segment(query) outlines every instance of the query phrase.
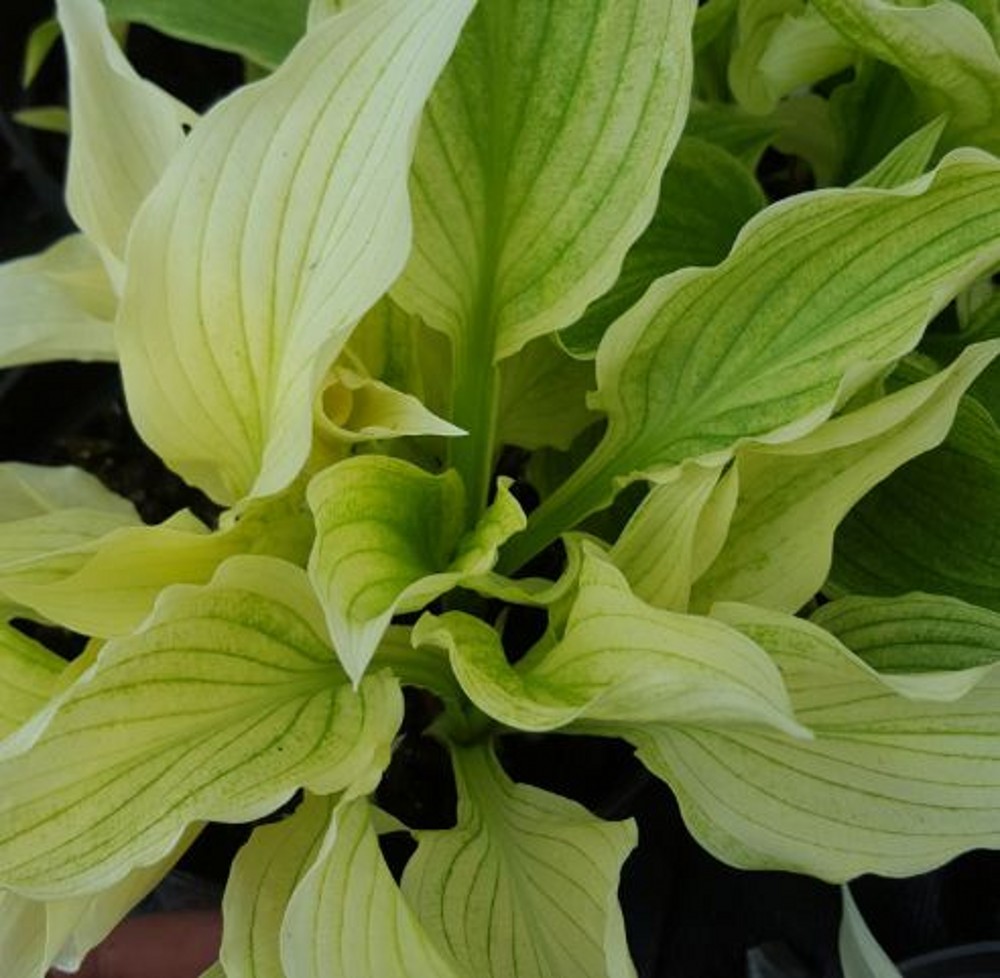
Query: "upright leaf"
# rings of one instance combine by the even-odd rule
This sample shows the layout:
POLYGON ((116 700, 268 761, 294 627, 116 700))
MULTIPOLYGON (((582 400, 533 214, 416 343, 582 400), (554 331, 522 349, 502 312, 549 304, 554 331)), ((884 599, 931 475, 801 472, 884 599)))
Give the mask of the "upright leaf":
POLYGON ((459 790, 458 824, 454 829, 417 833, 418 849, 404 871, 403 890, 425 928, 458 961, 460 973, 488 978, 549 978, 560 974, 584 978, 634 978, 617 897, 618 877, 623 861, 637 840, 633 822, 603 822, 577 803, 530 786, 512 783, 487 747, 453 751, 459 790))
POLYGON ((129 269, 118 326, 123 373, 131 414, 144 438, 181 474, 220 502, 274 493, 290 483, 306 460, 310 445, 312 397, 357 320, 398 275, 409 249, 410 232, 406 182, 414 123, 467 15, 472 0, 382 0, 356 5, 322 23, 301 42, 273 75, 224 99, 201 120, 144 207, 130 240, 129 269))
POLYGON ((901 974, 875 940, 858 909, 847 885, 841 887, 843 907, 838 937, 838 946, 844 978, 901 978, 901 974))
POLYGON ((721 462, 745 439, 781 442, 807 433, 828 416, 845 393, 914 346, 930 317, 964 286, 1000 260, 1000 166, 994 158, 972 150, 952 153, 931 175, 896 191, 857 189, 819 191, 773 205, 748 223, 726 261, 712 269, 682 271, 657 281, 638 304, 604 336, 597 358, 598 393, 592 404, 609 415, 604 440, 578 471, 532 515, 527 529, 508 549, 502 566, 513 569, 585 515, 609 503, 618 484, 644 473, 661 472, 691 457, 721 462))
POLYGON ((31 750, 0 761, 0 884, 37 898, 69 896, 113 884, 135 867, 155 862, 169 851, 187 825, 200 820, 248 820, 268 813, 304 786, 329 793, 370 778, 384 767, 402 712, 398 686, 385 674, 367 678, 354 693, 326 640, 322 616, 303 571, 273 558, 245 557, 228 561, 206 587, 179 585, 164 592, 147 624, 133 635, 106 644, 94 665, 78 679, 31 750))
POLYGON ((515 353, 531 340, 571 325, 590 303, 613 284, 626 251, 652 217, 661 173, 684 125, 691 78, 690 30, 696 4, 691 0, 481 0, 431 100, 421 128, 412 176, 415 216, 415 252, 392 294, 402 305, 452 338, 455 361, 454 421, 471 436, 450 446, 452 463, 465 480, 475 513, 484 503, 490 487, 497 386, 493 363, 515 353))
POLYGON ((193 113, 157 86, 140 78, 128 63, 107 26, 100 0, 58 0, 56 7, 68 54, 72 129, 66 183, 67 204, 76 223, 102 253, 116 286, 120 286, 126 239, 136 213, 185 139, 183 125, 193 121, 193 113))
POLYGON ((281 936, 281 957, 287 974, 296 978, 457 978, 461 973, 422 928, 413 909, 404 899, 383 858, 372 822, 372 807, 366 799, 343 798, 337 805, 328 805, 328 816, 322 821, 318 849, 296 886, 288 905, 281 936))

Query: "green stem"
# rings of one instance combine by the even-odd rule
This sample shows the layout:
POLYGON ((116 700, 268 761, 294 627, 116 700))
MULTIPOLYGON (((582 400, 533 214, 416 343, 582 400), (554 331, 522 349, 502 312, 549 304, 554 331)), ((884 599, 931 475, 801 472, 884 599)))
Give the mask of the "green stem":
POLYGON ((565 532, 576 526, 586 517, 610 504, 614 497, 615 460, 597 451, 529 517, 526 529, 514 537, 502 550, 497 568, 500 573, 509 575, 515 572, 565 532))
POLYGON ((495 448, 495 436, 499 395, 499 371, 493 363, 494 331, 491 321, 484 319, 455 346, 454 384, 452 421, 467 432, 465 436, 449 440, 449 461, 463 479, 467 494, 469 526, 473 526, 486 507, 491 487, 495 448))

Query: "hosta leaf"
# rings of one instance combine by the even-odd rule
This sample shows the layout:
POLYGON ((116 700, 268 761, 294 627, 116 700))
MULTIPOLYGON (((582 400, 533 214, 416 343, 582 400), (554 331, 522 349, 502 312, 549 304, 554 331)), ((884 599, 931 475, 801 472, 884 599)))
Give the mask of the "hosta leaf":
POLYGON ((75 466, 46 466, 15 462, 5 462, 0 465, 0 523, 40 516, 67 509, 88 510, 119 517, 123 523, 139 523, 139 518, 131 503, 107 489, 95 476, 75 466))
POLYGON ((570 358, 553 342, 546 338, 541 338, 503 362, 501 393, 498 414, 498 441, 532 450, 548 446, 566 450, 580 432, 600 417, 587 408, 585 395, 595 386, 593 366, 570 358))
POLYGON ((782 445, 751 447, 738 452, 739 498, 721 554, 693 587, 692 608, 705 610, 716 600, 741 601, 792 612, 798 610, 822 587, 831 565, 834 533, 838 524, 869 489, 911 458, 938 445, 947 434, 964 391, 1000 352, 1000 340, 970 347, 950 368, 932 377, 830 421, 803 438, 782 445))
POLYGON ((317 537, 309 562, 310 577, 325 607, 330 632, 342 663, 353 680, 359 680, 395 612, 414 611, 459 584, 470 584, 493 568, 499 546, 524 525, 524 515, 505 482, 501 482, 496 500, 472 531, 465 535, 465 497, 462 484, 453 471, 434 476, 402 460, 376 455, 353 457, 330 467, 312 479, 307 496, 315 516, 317 537))
POLYGON ((694 100, 692 104, 690 114, 685 127, 685 135, 713 144, 735 157, 751 171, 755 170, 765 149, 782 129, 782 123, 773 116, 758 116, 750 114, 737 105, 718 102, 707 102, 694 100))
POLYGON ((115 308, 115 299, 98 253, 81 235, 72 235, 61 240, 42 253, 0 265, 0 368, 60 359, 97 360, 115 360, 117 356, 112 325, 115 308))
POLYGON ((742 226, 766 204, 762 190, 749 169, 725 149, 690 135, 680 140, 663 175, 657 208, 649 225, 627 253, 620 274, 612 289, 591 303, 583 317, 577 323, 560 333, 560 342, 576 356, 593 356, 607 327, 637 301, 656 278, 683 267, 715 265, 724 259, 742 226))
POLYGON ((901 974, 875 940, 852 898, 849 888, 845 885, 841 887, 843 907, 838 937, 838 947, 843 978, 902 978, 901 974))
POLYGON ((1000 430, 976 401, 966 398, 960 407, 951 433, 940 447, 908 463, 875 488, 856 505, 837 530, 829 591, 835 593, 899 594, 914 590, 946 593, 1000 611, 1000 524, 996 517, 1000 488, 1000 430))
POLYGON ((55 690, 65 663, 56 655, 7 624, 1 624, 0 629, 0 742, 43 707, 55 690))
POLYGON ((12 978, 42 978, 49 963, 46 959, 46 909, 43 903, 29 899, 12 892, 0 890, 0 951, 3 955, 5 974, 12 978))
POLYGON ((1000 646, 1000 614, 947 596, 914 593, 900 598, 847 597, 822 606, 811 616, 814 622, 833 634, 869 665, 887 674, 955 671, 970 672, 995 663, 1000 646))
POLYGON ((311 542, 311 522, 295 499, 276 498, 247 506, 238 520, 212 534, 185 511, 159 526, 133 526, 133 519, 79 510, 64 510, 0 525, 0 596, 33 614, 89 635, 107 637, 131 631, 148 615, 160 590, 173 583, 204 583, 227 557, 242 553, 267 553, 303 563, 311 542))
MULTIPOLYGON (((279 822, 258 827, 233 861, 223 900, 224 923, 220 962, 224 966, 226 978, 287 978, 281 962, 281 934, 288 902, 298 883, 316 859, 336 798, 307 794, 294 813, 279 822)), ((296 978, 301 978, 301 971, 290 972, 296 978)), ((322 922, 328 927, 332 919, 322 922)))
POLYGON ((61 35, 61 31, 58 22, 55 18, 48 18, 35 26, 32 30, 25 47, 21 76, 21 85, 25 90, 32 85, 53 47, 61 35))
POLYGON ((145 206, 130 238, 128 274, 117 331, 130 414, 145 439, 185 478, 222 502, 274 493, 290 483, 305 462, 310 446, 312 396, 355 323, 396 277, 405 260, 410 240, 406 181, 414 123, 467 15, 472 0, 382 0, 354 6, 322 23, 299 44, 273 75, 222 100, 198 123, 145 206))
POLYGON ((282 60, 305 30, 308 0, 214 0, 210 4, 194 0, 103 0, 111 18, 146 24, 166 33, 197 43, 239 53, 259 64, 274 68, 282 60))
POLYGON ((801 0, 741 0, 739 7, 739 41, 733 52, 729 68, 729 82, 736 100, 749 111, 762 115, 772 111, 780 100, 791 92, 837 73, 851 64, 854 54, 851 46, 818 11, 801 0))
MULTIPOLYGON (((733 728, 675 728, 654 744, 640 744, 639 756, 650 769, 673 787, 688 826, 701 843, 718 857, 736 866, 792 870, 839 882, 868 871, 897 877, 927 870, 968 849, 1000 845, 996 813, 1000 792, 1000 674, 995 666, 979 673, 971 691, 955 699, 953 675, 883 676, 873 670, 824 629, 794 617, 748 606, 723 604, 712 612, 767 649, 783 673, 798 719, 815 734, 812 740, 794 740, 777 733, 733 728)), ((920 642, 924 621, 910 620, 909 642, 920 642)))
POLYGON ((57 0, 57 11, 68 56, 70 88, 71 135, 66 182, 67 203, 74 220, 101 252, 118 287, 127 236, 137 211, 185 139, 183 125, 193 121, 193 113, 155 85, 140 78, 127 61, 108 28, 100 0, 57 0))
POLYGON ((928 102, 935 112, 945 111, 950 116, 951 144, 972 141, 994 152, 1000 148, 1000 55, 989 33, 971 12, 948 0, 918 7, 904 6, 879 0, 813 0, 814 5, 832 25, 861 50, 898 68, 914 86, 926 94, 928 102))
POLYGON ((385 673, 367 678, 354 693, 325 638, 322 614, 303 571, 278 559, 250 556, 229 560, 206 586, 177 585, 162 594, 151 617, 137 633, 109 643, 76 684, 31 750, 0 762, 0 884, 41 899, 65 896, 115 883, 133 868, 162 859, 187 825, 200 820, 240 821, 256 818, 277 807, 302 786, 325 792, 340 790, 383 769, 402 711, 398 686, 385 673))
POLYGON ((432 644, 449 652, 454 672, 466 693, 481 710, 513 728, 537 731, 558 729, 574 722, 574 729, 630 738, 636 730, 654 738, 673 724, 757 724, 799 734, 778 670, 762 650, 747 638, 717 620, 655 609, 632 595, 622 575, 592 544, 585 543, 577 596, 560 639, 542 655, 528 657, 517 667, 509 666, 494 628, 459 611, 422 618, 414 628, 414 644, 432 644))
POLYGON ((942 115, 934 119, 914 132, 892 149, 882 160, 866 173, 853 182, 854 186, 879 187, 889 189, 903 184, 918 177, 923 174, 933 155, 947 123, 947 116, 942 115))
POLYGON ((657 281, 638 304, 605 335, 597 356, 598 392, 592 405, 608 413, 608 428, 603 441, 578 471, 533 514, 527 529, 508 549, 502 567, 513 569, 583 517, 610 502, 616 485, 639 474, 662 471, 690 457, 723 461, 743 439, 784 442, 814 429, 855 386, 914 346, 929 318, 953 295, 1000 259, 1000 165, 991 157, 971 150, 952 153, 932 174, 897 191, 846 189, 803 194, 764 210, 745 227, 728 258, 714 269, 681 271, 657 281))
POLYGON ((381 855, 368 801, 362 798, 331 804, 321 825, 320 847, 294 889, 284 920, 281 951, 286 973, 293 978, 456 978, 465 972, 454 967, 423 930, 414 912, 404 899, 381 855))
POLYGON ((423 435, 451 437, 462 436, 464 432, 429 411, 417 398, 394 389, 386 384, 358 374, 345 367, 334 367, 328 374, 320 390, 314 417, 318 430, 335 442, 354 443, 368 440, 423 435))
POLYGON ((613 282, 623 256, 653 213, 660 175, 684 123, 691 73, 690 30, 695 4, 681 0, 655 4, 646 0, 575 0, 568 2, 481 2, 428 105, 414 164, 415 250, 394 295, 431 325, 452 335, 458 347, 483 351, 486 361, 511 355, 532 338, 566 327, 613 282))
POLYGON ((459 791, 458 825, 450 830, 416 833, 419 847, 404 871, 402 889, 427 931, 460 963, 457 973, 492 978, 547 978, 569 975, 591 978, 634 978, 635 971, 629 958, 617 890, 620 867, 637 840, 634 822, 603 822, 575 802, 528 785, 512 783, 487 747, 452 751, 459 791))
POLYGON ((705 467, 695 464, 678 469, 675 478, 653 488, 637 509, 611 551, 610 557, 628 580, 635 595, 656 607, 677 611, 687 610, 692 583, 704 569, 703 562, 714 559, 725 538, 735 502, 737 484, 733 470, 720 483, 721 467, 705 467))

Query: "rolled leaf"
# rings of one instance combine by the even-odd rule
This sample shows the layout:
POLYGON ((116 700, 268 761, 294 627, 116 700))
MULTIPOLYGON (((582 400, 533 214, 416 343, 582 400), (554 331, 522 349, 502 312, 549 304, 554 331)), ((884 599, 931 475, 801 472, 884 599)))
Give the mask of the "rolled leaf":
POLYGON ((150 620, 134 635, 107 643, 94 665, 78 679, 31 750, 0 761, 0 884, 39 899, 68 896, 114 884, 132 869, 162 859, 188 825, 201 820, 240 821, 262 816, 288 799, 300 786, 330 793, 364 780, 383 768, 402 713, 398 686, 386 674, 370 677, 354 693, 325 638, 322 614, 302 570, 273 558, 245 557, 227 561, 207 586, 178 585, 163 593, 150 620))
POLYGON ((844 978, 902 978, 901 974, 876 941, 859 911, 847 885, 841 887, 843 907, 838 937, 838 948, 844 978))
POLYGON ((474 529, 465 535, 465 499, 462 484, 452 470, 437 477, 399 459, 373 455, 350 458, 327 469, 310 481, 308 500, 315 516, 317 536, 309 561, 310 578, 320 596, 337 653, 353 681, 359 680, 395 613, 415 610, 459 584, 471 585, 493 567, 499 546, 524 526, 524 515, 503 481, 496 500, 474 529))
POLYGON ((617 894, 620 867, 637 840, 634 822, 603 822, 575 802, 531 786, 511 782, 488 748, 456 749, 453 754, 459 790, 458 824, 452 830, 417 832, 418 848, 404 871, 402 890, 429 934, 458 961, 458 974, 497 978, 546 978, 553 975, 577 975, 581 978, 634 978, 635 972, 629 957, 617 894))
POLYGON ((221 502, 274 493, 291 483, 305 461, 310 447, 312 397, 356 322, 396 277, 407 256, 410 234, 406 181, 415 121, 469 11, 471 0, 382 0, 354 6, 322 23, 300 43, 274 74, 225 98, 200 121, 145 206, 130 238, 129 269, 117 330, 130 413, 144 439, 181 475, 221 502))
POLYGON ((957 3, 946 0, 926 6, 913 7, 876 0, 813 0, 814 7, 843 35, 864 52, 897 67, 912 85, 923 93, 933 112, 948 112, 951 145, 973 142, 995 153, 1000 148, 1000 55, 992 37, 975 15, 957 3))

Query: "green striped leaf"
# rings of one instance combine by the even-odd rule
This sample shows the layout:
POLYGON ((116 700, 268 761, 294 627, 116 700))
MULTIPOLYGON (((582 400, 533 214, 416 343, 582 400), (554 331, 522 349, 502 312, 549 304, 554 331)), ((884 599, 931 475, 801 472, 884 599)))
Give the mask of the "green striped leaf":
MULTIPOLYGON (((278 822, 256 828, 233 862, 225 890, 222 909, 224 922, 220 961, 225 971, 225 978, 287 978, 281 959, 281 935, 289 899, 302 878, 315 861, 332 813, 336 805, 336 798, 307 794, 294 813, 278 822)), ((295 978, 301 978, 301 972, 294 971, 295 978)))
POLYGON ((737 453, 739 496, 724 546, 717 558, 693 587, 692 608, 703 611, 719 600, 740 601, 791 612, 797 611, 822 588, 831 566, 835 528, 866 492, 911 458, 938 445, 946 436, 965 390, 1000 352, 1000 340, 969 347, 949 369, 824 424, 806 437, 779 446, 752 446, 737 453))
POLYGON ((652 216, 661 173, 680 134, 686 112, 690 79, 690 30, 695 4, 678 0, 658 4, 645 0, 584 0, 511 3, 483 0, 470 20, 453 58, 429 101, 414 163, 415 251, 393 296, 454 339, 462 363, 467 345, 486 352, 489 359, 508 357, 533 338, 569 325, 613 281, 626 250, 652 216))
POLYGON ((597 356, 598 391, 592 405, 608 413, 605 438, 578 471, 532 514, 527 530, 507 548, 501 568, 514 569, 581 518, 610 502, 616 486, 639 475, 661 472, 691 457, 720 462, 744 439, 785 442, 816 428, 857 385, 914 347, 929 319, 948 299, 1000 259, 1000 167, 994 158, 971 150, 951 153, 931 175, 896 191, 861 189, 830 190, 801 195, 768 208, 746 226, 728 258, 714 269, 681 271, 657 281, 638 304, 605 335, 597 356))
POLYGON ((465 496, 461 482, 453 471, 434 476, 400 459, 374 455, 353 457, 326 469, 311 480, 307 495, 316 521, 316 541, 309 559, 309 575, 324 606, 331 635, 340 660, 355 683, 360 679, 395 613, 414 611, 461 583, 470 587, 492 569, 500 545, 524 526, 524 515, 509 489, 509 480, 500 481, 497 498, 473 530, 465 535, 465 496))
MULTIPOLYGON (((372 819, 372 808, 366 799, 344 799, 335 805, 328 803, 326 815, 319 824, 319 847, 295 888, 285 913, 281 938, 281 956, 286 974, 295 978, 456 978, 465 972, 455 967, 423 930, 413 909, 407 904, 382 857, 372 819)), ((237 977, 227 970, 228 978, 237 977)))
POLYGON ((221 503, 271 494, 290 484, 308 458, 312 431, 312 398, 357 321, 397 276, 409 251, 410 221, 406 184, 414 124, 471 7, 471 0, 382 0, 353 6, 312 30, 272 75, 225 98, 198 122, 145 205, 130 237, 127 277, 117 331, 130 414, 144 438, 177 472, 221 503))
POLYGON ((416 833, 418 848, 403 872, 403 893, 434 940, 458 961, 457 974, 497 978, 547 978, 554 975, 573 975, 582 978, 634 978, 617 897, 618 877, 624 860, 637 841, 634 822, 603 822, 577 803, 534 787, 511 782, 487 747, 452 751, 459 791, 458 823, 454 829, 416 833))
MULTIPOLYGON (((0 524, 0 596, 27 614, 56 622, 87 635, 106 637, 127 633, 139 625, 149 613, 157 596, 166 586, 177 583, 204 583, 226 558, 242 553, 266 553, 303 564, 312 540, 311 521, 296 498, 281 496, 250 504, 218 532, 211 533, 186 511, 157 526, 136 526, 132 516, 73 508, 0 524)), ((110 504, 131 513, 131 505, 104 490, 110 504)))
POLYGON ((577 595, 560 636, 512 667, 508 662, 495 629, 461 611, 422 617, 413 630, 414 645, 433 645, 449 652, 452 668, 467 695, 481 710, 508 726, 533 732, 572 726, 571 730, 631 738, 638 733, 654 739, 674 724, 760 725, 800 736, 779 672, 760 647, 723 623, 706 617, 679 614, 651 607, 632 595, 622 574, 591 543, 584 543, 577 595))
POLYGON ((397 684, 385 673, 368 678, 353 692, 326 639, 323 618, 303 570, 273 558, 246 556, 227 561, 207 586, 178 585, 163 592, 151 617, 136 634, 106 644, 94 664, 75 683, 32 749, 0 762, 0 884, 39 899, 69 896, 113 884, 131 869, 162 859, 190 823, 205 820, 236 821, 256 818, 276 808, 302 786, 329 793, 370 778, 384 767, 403 708, 397 684))
POLYGON ((940 447, 909 462, 859 501, 837 530, 831 579, 826 589, 831 594, 856 593, 878 595, 895 595, 916 590, 949 594, 1000 611, 1000 523, 996 518, 1000 489, 1000 429, 976 401, 967 397, 960 406, 952 430, 940 447))
POLYGON ((950 121, 947 139, 950 145, 972 142, 994 152, 1000 149, 1000 55, 992 37, 975 15, 958 4, 947 0, 926 6, 914 7, 874 0, 813 0, 814 6, 848 40, 866 53, 898 68, 921 93, 934 113, 947 112, 950 121))
POLYGON ((57 0, 56 6, 69 62, 71 134, 66 181, 66 200, 74 220, 100 252, 117 289, 121 283, 125 243, 137 211, 184 142, 184 126, 193 122, 194 114, 166 92, 135 74, 107 26, 100 0, 57 0))
POLYGON ((656 278, 685 267, 715 265, 724 259, 742 226, 767 203, 750 169, 724 148, 692 136, 685 136, 678 144, 662 176, 658 205, 650 223, 627 253, 619 277, 611 289, 590 304, 581 320, 560 333, 559 340, 575 356, 593 356, 607 328, 636 302, 656 278))
POLYGON ((412 177, 415 231, 413 255, 392 294, 400 304, 452 338, 455 382, 451 420, 471 435, 450 445, 450 460, 465 482, 474 513, 484 506, 492 483, 494 426, 499 386, 495 362, 512 355, 531 340, 569 326, 614 282, 626 252, 653 215, 661 173, 681 132, 690 96, 692 0, 481 0, 428 104, 418 141, 412 177))
MULTIPOLYGON (((867 872, 898 876, 925 871, 968 849, 1000 845, 996 813, 1000 798, 1000 677, 996 664, 999 645, 994 643, 993 666, 972 673, 879 674, 822 627, 791 616, 743 605, 722 604, 713 613, 767 650, 783 673, 799 721, 814 733, 811 740, 787 738, 779 733, 735 728, 677 727, 655 742, 638 743, 640 759, 674 789, 689 829, 712 854, 735 866, 792 870, 837 883, 867 872)), ((911 619, 906 641, 920 643, 924 622, 911 619)))
POLYGON ((261 65, 273 68, 281 62, 305 30, 308 0, 213 0, 212 4, 197 0, 103 0, 111 18, 145 24, 185 40, 238 53, 261 65))
POLYGON ((116 301, 98 252, 81 235, 70 235, 39 254, 0 265, 0 368, 54 360, 75 359, 84 361, 117 359, 112 322, 116 301))
POLYGON ((1 624, 0 629, 0 741, 4 740, 34 714, 42 709, 56 690, 65 662, 53 653, 7 624, 1 624))

